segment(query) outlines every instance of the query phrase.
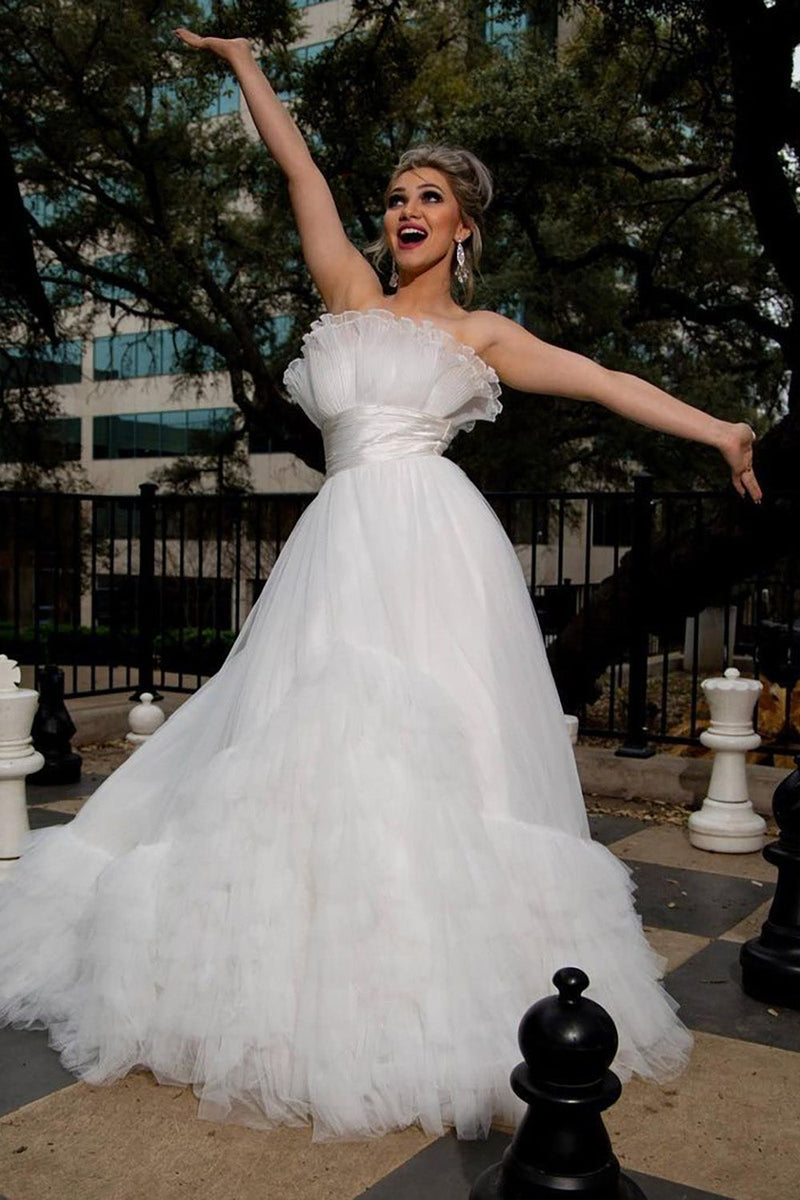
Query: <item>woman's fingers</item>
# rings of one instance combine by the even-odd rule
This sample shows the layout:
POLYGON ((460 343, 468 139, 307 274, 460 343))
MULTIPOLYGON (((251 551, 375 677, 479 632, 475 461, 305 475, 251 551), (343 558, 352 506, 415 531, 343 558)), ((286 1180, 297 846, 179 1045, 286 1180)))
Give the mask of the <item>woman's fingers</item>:
POLYGON ((732 463, 733 481, 737 491, 743 498, 748 495, 758 504, 762 498, 762 492, 753 469, 753 446, 756 439, 755 432, 748 425, 742 425, 737 452, 732 463))
POLYGON ((195 49, 202 49, 206 39, 198 35, 184 27, 178 27, 173 32, 186 44, 195 49))
POLYGON ((763 494, 752 467, 745 469, 741 475, 738 489, 743 497, 748 493, 755 503, 760 503, 763 494))
POLYGON ((762 493, 753 469, 753 447, 756 437, 755 433, 750 426, 744 423, 729 426, 729 435, 721 450, 731 470, 733 486, 739 495, 744 498, 749 495, 756 504, 762 500, 762 493))

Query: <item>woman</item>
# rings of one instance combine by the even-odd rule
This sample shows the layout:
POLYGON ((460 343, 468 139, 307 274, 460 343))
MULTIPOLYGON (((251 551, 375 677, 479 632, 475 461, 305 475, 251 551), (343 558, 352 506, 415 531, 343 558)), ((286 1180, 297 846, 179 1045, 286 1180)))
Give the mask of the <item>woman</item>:
POLYGON ((619 1028, 618 1072, 663 1078, 684 1066, 691 1040, 658 982, 659 968, 631 904, 629 874, 606 849, 591 842, 574 761, 535 617, 517 559, 492 510, 453 462, 440 456, 454 435, 500 412, 498 378, 521 390, 584 396, 658 429, 717 445, 730 464, 737 491, 761 498, 751 465, 752 431, 710 417, 645 383, 552 347, 495 313, 465 311, 451 293, 468 294, 491 184, 484 167, 464 151, 430 147, 407 154, 389 184, 383 235, 396 263, 397 294, 385 299, 376 275, 342 230, 329 189, 243 40, 206 39, 178 29, 184 43, 222 55, 236 72, 262 138, 285 172, 307 264, 328 308, 285 375, 289 395, 323 431, 327 480, 293 531, 223 668, 99 789, 70 825, 37 833, 0 897, 0 1019, 21 1026, 45 1025, 66 1066, 93 1084, 145 1066, 161 1081, 194 1085, 203 1117, 265 1127, 314 1121, 314 1139, 371 1137, 418 1121, 429 1134, 453 1125, 460 1137, 486 1136, 493 1120, 514 1121, 521 1107, 508 1086, 518 1020, 561 965, 580 964, 619 1028))

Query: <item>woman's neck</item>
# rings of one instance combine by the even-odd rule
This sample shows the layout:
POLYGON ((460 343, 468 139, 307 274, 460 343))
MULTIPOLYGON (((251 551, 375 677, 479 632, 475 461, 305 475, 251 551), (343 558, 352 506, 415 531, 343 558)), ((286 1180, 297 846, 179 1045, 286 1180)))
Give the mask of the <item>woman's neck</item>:
POLYGON ((405 282, 401 279, 400 286, 392 298, 392 309, 401 314, 439 316, 443 318, 454 317, 463 311, 453 299, 450 290, 449 265, 445 276, 442 272, 426 272, 405 282))

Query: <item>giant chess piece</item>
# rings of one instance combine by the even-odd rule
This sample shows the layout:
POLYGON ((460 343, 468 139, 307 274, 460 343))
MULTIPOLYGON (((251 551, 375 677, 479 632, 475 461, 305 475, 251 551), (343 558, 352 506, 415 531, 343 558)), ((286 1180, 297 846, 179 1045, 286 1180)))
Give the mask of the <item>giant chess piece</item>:
POLYGON ((743 990, 754 999, 780 1006, 800 1009, 800 754, 795 759, 796 769, 779 784, 773 796, 773 813, 780 832, 779 840, 768 844, 763 851, 764 858, 778 868, 777 889, 767 918, 759 937, 744 944, 740 953, 743 990))
POLYGON ((608 1069, 616 1053, 619 1038, 612 1019, 601 1006, 581 995, 590 982, 582 970, 572 967, 559 970, 552 979, 560 994, 542 999, 528 1010, 520 1023, 519 1044, 525 1061, 512 1071, 511 1088, 529 1107, 501 1161, 481 1174, 471 1189, 470 1200, 552 1200, 571 1196, 583 1200, 646 1200, 640 1189, 621 1172, 600 1114, 616 1102, 621 1092, 620 1080, 608 1069))
POLYGON ((762 850, 766 825, 762 817, 756 814, 749 799, 746 771, 746 754, 759 746, 762 739, 753 728, 752 715, 763 686, 760 681, 741 678, 737 668, 727 668, 723 676, 704 680, 701 685, 709 705, 711 720, 707 730, 701 732, 700 741, 715 751, 708 793, 699 812, 693 813, 688 819, 689 839, 692 845, 703 850, 725 853, 750 853, 762 850))
POLYGON ((23 845, 30 828, 27 814, 25 780, 43 765, 43 756, 32 747, 31 727, 38 700, 36 691, 19 687, 21 673, 17 662, 0 653, 0 882, 8 875, 21 855, 23 845))
POLYGON ((34 746, 44 757, 44 767, 29 778, 30 782, 48 785, 53 784, 60 785, 80 781, 82 760, 80 755, 71 750, 70 740, 75 732, 75 726, 66 708, 64 700, 64 672, 56 665, 47 665, 37 670, 37 683, 39 694, 39 705, 32 728, 34 746))

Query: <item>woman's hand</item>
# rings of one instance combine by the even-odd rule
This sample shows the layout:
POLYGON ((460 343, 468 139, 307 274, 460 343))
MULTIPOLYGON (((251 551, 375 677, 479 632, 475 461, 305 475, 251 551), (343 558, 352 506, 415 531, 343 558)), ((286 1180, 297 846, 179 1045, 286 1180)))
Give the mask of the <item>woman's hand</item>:
POLYGON ((756 436, 750 426, 744 423, 726 423, 727 427, 719 446, 720 451, 731 469, 733 486, 742 498, 748 493, 757 504, 762 500, 762 492, 752 468, 753 448, 756 436))
POLYGON ((205 37, 198 35, 184 27, 178 27, 173 32, 190 48, 200 50, 205 49, 211 51, 229 62, 237 55, 250 51, 249 41, 244 37, 228 39, 213 37, 205 37))

